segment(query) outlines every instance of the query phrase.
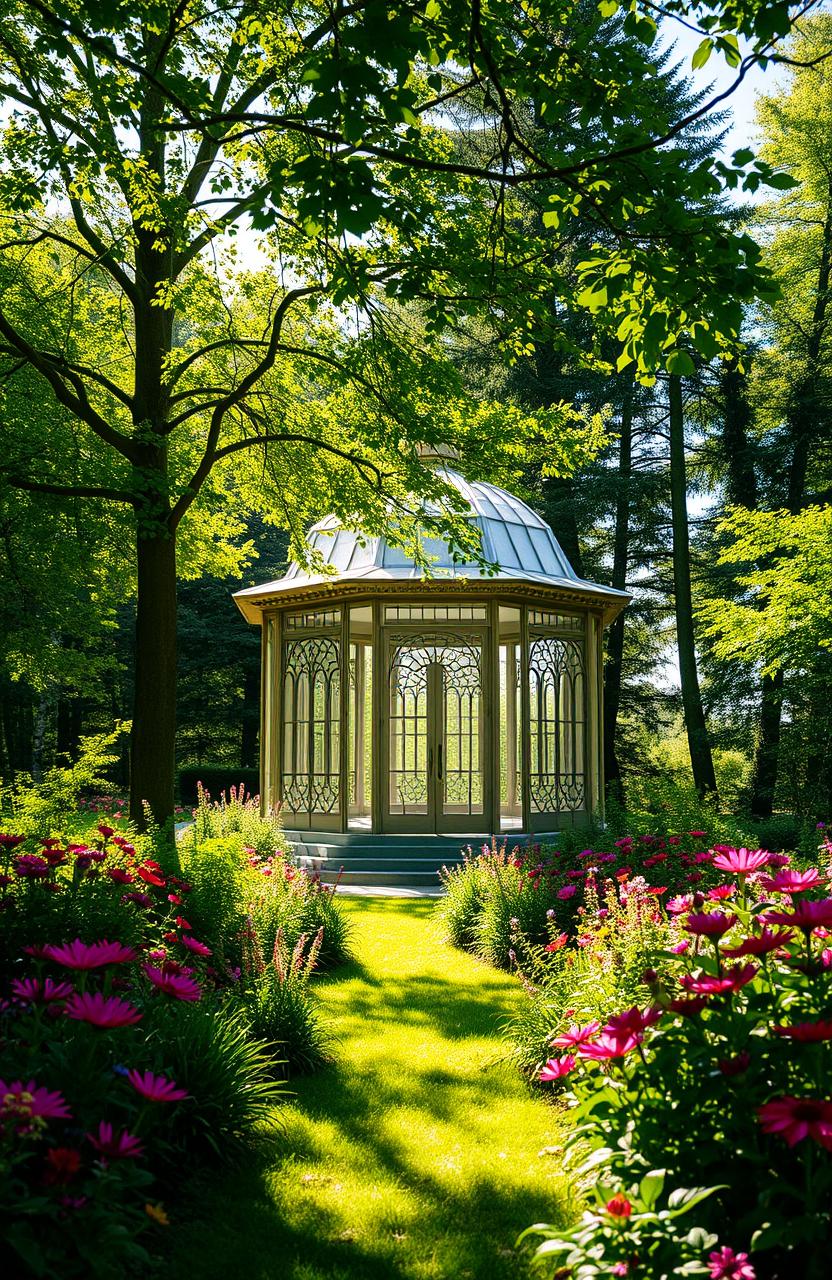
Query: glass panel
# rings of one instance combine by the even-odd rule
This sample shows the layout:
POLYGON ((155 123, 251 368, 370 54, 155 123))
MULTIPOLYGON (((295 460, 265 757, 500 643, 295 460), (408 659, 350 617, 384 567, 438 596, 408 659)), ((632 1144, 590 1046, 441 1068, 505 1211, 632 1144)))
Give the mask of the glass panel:
POLYGON ((348 720, 349 828, 371 829, 373 746, 372 721, 372 681, 373 677, 372 654, 372 607, 351 608, 349 616, 350 642, 348 720))
POLYGON ((341 613, 339 608, 329 610, 318 610, 299 613, 290 613, 285 615, 283 620, 285 629, 293 631, 334 627, 340 625, 341 613))
POLYGON ((584 628, 584 622, 581 616, 531 610, 529 616, 530 626, 548 627, 554 629, 582 633, 584 628))
POLYGON ((416 644, 402 643, 393 648, 389 675, 389 805, 391 814, 427 814, 429 805, 428 782, 428 670, 431 660, 431 651, 416 644))
POLYGON ((482 742, 482 649, 479 643, 458 643, 446 644, 437 651, 443 673, 444 739, 442 756, 437 758, 442 786, 443 813, 450 814, 474 815, 483 813, 482 742))
POLYGON ((531 767, 529 778, 532 811, 552 814, 583 809, 585 801, 584 728, 585 714, 583 661, 581 647, 576 641, 551 636, 531 636, 529 647, 530 720, 529 731, 531 767))
POLYGON ((284 805, 289 812, 299 814, 333 814, 339 809, 340 692, 340 644, 334 637, 321 636, 314 638, 288 640, 284 646, 283 681, 283 751, 281 789, 284 805))
POLYGON ((487 605, 450 605, 398 605, 385 607, 385 621, 485 621, 487 617, 487 605))

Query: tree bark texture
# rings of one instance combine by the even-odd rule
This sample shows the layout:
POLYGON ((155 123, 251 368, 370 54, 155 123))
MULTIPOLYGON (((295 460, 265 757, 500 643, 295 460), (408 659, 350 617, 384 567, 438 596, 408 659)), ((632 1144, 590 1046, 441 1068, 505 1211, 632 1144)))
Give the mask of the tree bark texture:
POLYGON ((162 823, 172 814, 174 805, 176 712, 176 545, 173 533, 155 532, 143 537, 140 531, 137 541, 137 591, 134 700, 131 745, 131 773, 130 806, 131 817, 141 825, 144 820, 144 803, 148 805, 155 820, 162 823))

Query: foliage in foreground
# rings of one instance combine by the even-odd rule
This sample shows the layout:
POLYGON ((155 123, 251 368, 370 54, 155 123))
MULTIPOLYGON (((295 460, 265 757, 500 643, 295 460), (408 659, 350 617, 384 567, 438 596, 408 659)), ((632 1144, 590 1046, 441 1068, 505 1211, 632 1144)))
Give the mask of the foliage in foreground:
MULTIPOLYGON (((547 1041, 551 1056, 538 1072, 542 1081, 565 1085, 573 1123, 566 1144, 569 1163, 594 1203, 575 1230, 531 1229, 545 1240, 535 1255, 543 1271, 565 1266, 577 1277, 703 1275, 731 1280, 774 1280, 797 1275, 815 1280, 825 1275, 832 1220, 832 1101, 827 1094, 832 1062, 831 950, 824 944, 832 929, 831 868, 796 869, 785 855, 722 846, 710 851, 710 864, 723 880, 710 891, 675 895, 662 908, 653 900, 654 949, 645 951, 641 993, 628 1007, 624 999, 587 1020, 582 987, 568 993, 562 977, 568 944, 551 953, 555 988, 570 1001, 554 1013, 547 1041), (669 1206, 696 1208, 694 1231, 678 1238, 675 1217, 656 1207, 666 1186, 669 1206), (727 1235, 732 1246, 711 1247, 727 1235)), ((582 926, 583 965, 603 976, 611 954, 605 930, 628 931, 633 922, 624 911, 610 916, 591 897, 582 926)), ((639 946, 645 937, 641 922, 636 923, 639 946)), ((609 881, 606 901, 617 890, 609 881)))

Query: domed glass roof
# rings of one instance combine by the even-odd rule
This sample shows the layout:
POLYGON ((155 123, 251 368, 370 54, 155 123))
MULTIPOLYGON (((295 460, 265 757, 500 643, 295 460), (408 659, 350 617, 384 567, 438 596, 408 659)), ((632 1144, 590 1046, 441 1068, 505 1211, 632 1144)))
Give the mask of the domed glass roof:
MULTIPOLYGON (((629 595, 578 578, 548 524, 521 499, 492 484, 469 481, 446 465, 438 467, 439 475, 457 490, 471 509, 468 518, 480 528, 483 554, 488 562, 499 566, 494 574, 475 562, 463 563, 453 561, 449 545, 441 539, 425 539, 423 548, 432 559, 430 575, 438 579, 454 578, 522 581, 565 588, 591 588, 594 592, 626 603, 629 595)), ((420 579, 427 577, 402 549, 389 544, 384 538, 367 536, 344 528, 336 516, 328 516, 311 528, 306 541, 321 553, 336 573, 328 575, 312 573, 293 561, 283 578, 235 593, 236 600, 248 617, 248 603, 295 589, 325 584, 337 588, 339 582, 363 582, 420 579)))

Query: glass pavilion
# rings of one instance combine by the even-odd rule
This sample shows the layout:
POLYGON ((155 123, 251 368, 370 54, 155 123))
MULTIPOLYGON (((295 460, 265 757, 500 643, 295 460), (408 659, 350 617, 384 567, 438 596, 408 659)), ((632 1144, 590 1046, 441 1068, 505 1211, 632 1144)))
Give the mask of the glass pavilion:
POLYGON ((491 576, 476 564, 454 564, 448 545, 436 541, 427 547, 437 560, 428 578, 403 553, 380 538, 361 537, 328 516, 311 529, 308 540, 336 570, 332 575, 312 575, 293 563, 282 579, 236 592, 235 599, 246 620, 263 627, 261 793, 265 806, 280 806, 288 828, 315 832, 446 833, 553 832, 602 812, 602 629, 628 604, 628 594, 577 578, 549 526, 522 500, 491 484, 470 482, 437 456, 443 477, 460 492, 481 532, 483 554, 500 569, 491 576))

